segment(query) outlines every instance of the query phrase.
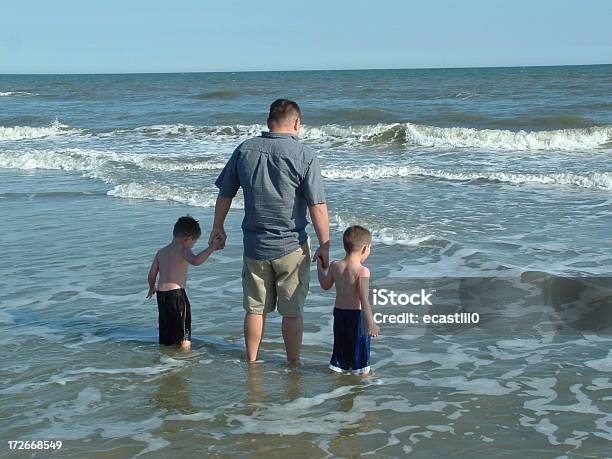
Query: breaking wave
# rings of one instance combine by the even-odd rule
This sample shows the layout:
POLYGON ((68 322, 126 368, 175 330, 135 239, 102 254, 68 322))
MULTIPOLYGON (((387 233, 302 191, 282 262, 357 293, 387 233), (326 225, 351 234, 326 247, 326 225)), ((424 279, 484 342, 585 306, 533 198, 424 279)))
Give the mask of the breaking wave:
POLYGON ((190 171, 219 170, 223 168, 225 164, 221 162, 212 160, 207 157, 195 156, 131 154, 78 149, 66 149, 57 151, 51 150, 40 150, 21 152, 9 151, 0 153, 0 167, 19 169, 41 169, 92 172, 100 171, 106 167, 117 167, 124 168, 128 166, 144 170, 155 171, 190 171))
MULTIPOLYGON (((317 127, 313 126, 304 126, 299 137, 305 141, 324 145, 397 143, 414 146, 441 148, 498 150, 507 151, 549 150, 577 150, 592 149, 612 144, 612 126, 595 126, 586 128, 534 131, 514 131, 499 129, 481 129, 461 127, 446 128, 408 123, 395 123, 358 126, 343 126, 331 124, 317 127)), ((139 135, 149 137, 184 138, 200 138, 218 141, 230 140, 234 141, 258 135, 268 128, 264 125, 197 126, 182 124, 144 126, 133 128, 117 129, 105 132, 75 129, 55 121, 47 127, 30 127, 26 126, 0 127, 0 140, 11 140, 32 139, 65 133, 76 133, 105 137, 117 135, 139 135)))
MULTIPOLYGON (((210 192, 182 187, 178 187, 155 183, 147 183, 129 182, 131 183, 117 185, 106 193, 110 196, 132 199, 140 199, 162 201, 172 201, 199 207, 214 207, 216 202, 217 192, 210 192)), ((241 196, 236 196, 232 203, 232 208, 243 208, 243 202, 241 196)))
MULTIPOLYGON (((308 141, 323 141, 339 143, 402 143, 416 146, 454 148, 470 148, 513 151, 538 150, 575 150, 596 148, 612 142, 612 126, 598 126, 585 128, 537 131, 517 131, 458 127, 446 128, 408 123, 394 123, 348 127, 338 125, 304 126, 300 134, 301 139, 308 141)), ((135 131, 148 135, 176 137, 181 136, 247 137, 256 135, 268 129, 263 125, 205 126, 201 127, 179 124, 177 125, 159 125, 136 128, 135 131)))
POLYGON ((0 126, 0 141, 10 141, 41 138, 66 133, 76 132, 77 131, 66 125, 62 124, 57 120, 45 127, 36 127, 22 126, 6 127, 0 126))
POLYGON ((379 179, 414 176, 431 177, 454 181, 499 182, 517 184, 534 183, 558 185, 569 185, 584 188, 590 188, 608 190, 612 190, 612 172, 593 172, 582 175, 573 173, 557 173, 535 174, 489 171, 468 171, 454 172, 442 170, 428 169, 413 165, 406 166, 384 165, 371 165, 359 167, 339 167, 323 170, 323 176, 329 179, 379 179))

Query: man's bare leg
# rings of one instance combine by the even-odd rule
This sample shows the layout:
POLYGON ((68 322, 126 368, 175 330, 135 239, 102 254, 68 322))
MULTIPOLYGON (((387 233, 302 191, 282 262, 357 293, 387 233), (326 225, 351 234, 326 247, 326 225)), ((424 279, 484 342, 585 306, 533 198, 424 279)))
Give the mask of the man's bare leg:
POLYGON ((265 324, 265 314, 258 314, 246 313, 244 320, 244 329, 245 341, 247 356, 247 360, 251 362, 257 360, 258 351, 263 337, 265 324))
POLYGON ((190 351, 191 349, 191 341, 185 340, 181 342, 181 349, 185 351, 190 351))
POLYGON ((301 316, 299 317, 283 317, 282 322, 282 331, 287 357, 288 364, 295 364, 299 363, 303 332, 303 320, 301 316))

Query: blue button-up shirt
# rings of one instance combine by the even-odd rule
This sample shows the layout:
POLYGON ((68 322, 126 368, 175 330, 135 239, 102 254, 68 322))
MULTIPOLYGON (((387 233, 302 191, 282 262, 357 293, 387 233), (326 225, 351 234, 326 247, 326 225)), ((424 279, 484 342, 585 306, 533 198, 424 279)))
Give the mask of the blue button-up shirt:
POLYGON ((301 144, 295 136, 287 133, 262 132, 262 136, 249 139, 237 147, 215 183, 224 197, 234 198, 240 186, 244 190, 245 214, 242 224, 245 257, 261 260, 272 260, 283 256, 293 251, 306 242, 307 210, 308 206, 325 202, 325 195, 319 162, 315 152, 310 148, 301 144))

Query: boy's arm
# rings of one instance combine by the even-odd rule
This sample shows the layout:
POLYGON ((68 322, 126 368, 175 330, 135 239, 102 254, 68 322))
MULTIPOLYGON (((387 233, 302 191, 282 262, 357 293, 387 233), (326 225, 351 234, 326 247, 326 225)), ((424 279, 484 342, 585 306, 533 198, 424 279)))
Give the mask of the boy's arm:
POLYGON ((323 263, 321 258, 317 257, 317 264, 318 280, 320 285, 323 290, 328 290, 332 287, 334 282, 332 270, 333 262, 332 262, 327 269, 323 269, 323 263))
POLYGON ((369 336, 376 337, 378 336, 380 330, 378 325, 374 322, 372 308, 369 302, 369 284, 370 272, 366 267, 362 267, 358 279, 359 297, 361 304, 368 326, 368 332, 369 336))
POLYGON ((148 278, 149 290, 146 298, 148 299, 152 297, 153 293, 156 291, 155 286, 157 275, 159 271, 159 266, 157 253, 152 263, 148 274, 148 278))
POLYGON ((186 249, 183 253, 185 258, 190 265, 198 266, 204 263, 216 249, 216 245, 209 245, 206 249, 202 251, 195 255, 190 249, 186 249))

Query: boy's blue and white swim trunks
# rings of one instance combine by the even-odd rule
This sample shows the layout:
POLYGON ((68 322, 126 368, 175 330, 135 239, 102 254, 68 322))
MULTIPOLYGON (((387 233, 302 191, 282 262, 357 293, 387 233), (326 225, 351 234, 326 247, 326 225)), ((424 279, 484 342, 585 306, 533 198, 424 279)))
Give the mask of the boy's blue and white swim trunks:
POLYGON ((370 372, 370 337, 368 333, 367 325, 362 311, 354 309, 346 309, 334 308, 333 312, 334 322, 333 326, 334 338, 334 345, 329 367, 333 371, 337 372, 357 374, 366 374, 370 372))

